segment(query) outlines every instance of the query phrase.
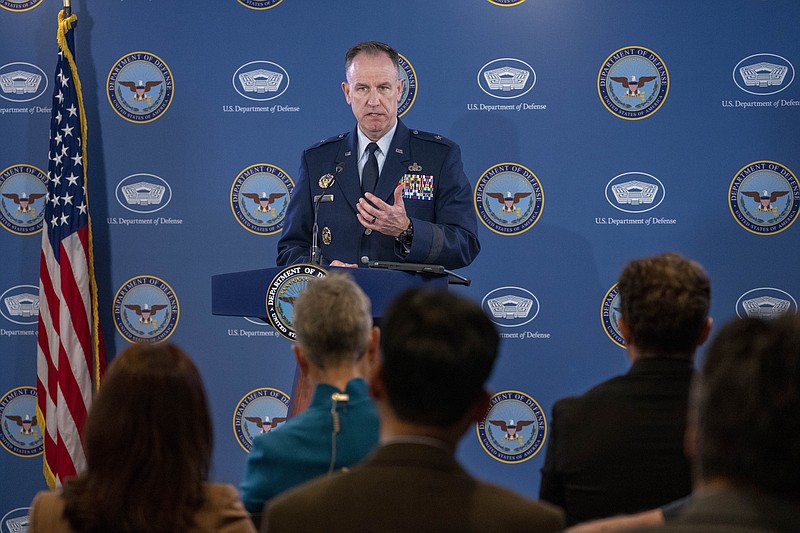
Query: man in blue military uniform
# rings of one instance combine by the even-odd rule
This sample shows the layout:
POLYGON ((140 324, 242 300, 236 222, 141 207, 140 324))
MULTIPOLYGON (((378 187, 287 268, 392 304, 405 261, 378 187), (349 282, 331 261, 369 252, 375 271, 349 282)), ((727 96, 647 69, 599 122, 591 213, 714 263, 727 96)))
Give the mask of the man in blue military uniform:
POLYGON ((358 122, 353 131, 318 143, 303 153, 298 182, 292 193, 278 250, 277 264, 284 265, 309 261, 312 244, 314 210, 318 207, 319 235, 322 265, 357 267, 375 260, 438 264, 450 269, 464 267, 473 261, 480 249, 470 187, 464 172, 458 145, 440 136, 408 129, 397 117, 397 104, 403 92, 403 80, 398 77, 399 57, 396 51, 384 43, 370 41, 356 45, 347 52, 345 63, 347 81, 342 83, 344 95, 358 122))

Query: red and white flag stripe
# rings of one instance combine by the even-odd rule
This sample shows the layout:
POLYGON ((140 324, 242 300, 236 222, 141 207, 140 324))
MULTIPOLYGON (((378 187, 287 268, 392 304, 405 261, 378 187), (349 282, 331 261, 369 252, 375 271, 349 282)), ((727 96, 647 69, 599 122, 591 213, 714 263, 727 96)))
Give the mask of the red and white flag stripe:
POLYGON ((86 125, 77 70, 74 60, 73 27, 76 19, 74 15, 67 17, 61 11, 58 30, 59 58, 56 70, 52 113, 47 187, 40 267, 40 298, 37 363, 37 421, 44 429, 44 473, 49 486, 54 487, 85 469, 86 459, 81 438, 94 392, 105 365, 105 357, 99 325, 86 185, 86 125))

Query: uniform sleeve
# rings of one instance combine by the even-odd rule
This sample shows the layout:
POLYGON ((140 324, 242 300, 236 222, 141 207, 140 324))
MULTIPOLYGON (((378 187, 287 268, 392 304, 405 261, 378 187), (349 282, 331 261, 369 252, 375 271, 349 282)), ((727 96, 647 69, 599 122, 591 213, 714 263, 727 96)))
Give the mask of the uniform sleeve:
POLYGON ((406 262, 439 264, 449 269, 460 268, 469 265, 479 253, 480 247, 477 235, 477 222, 472 203, 471 187, 464 172, 459 145, 451 144, 440 174, 435 184, 435 216, 432 222, 411 217, 414 228, 414 234, 410 250, 405 258, 406 262))
POLYGON ((313 203, 311 199, 307 160, 305 152, 302 158, 298 180, 292 192, 284 220, 284 224, 277 248, 277 257, 276 262, 278 266, 285 266, 308 261, 310 252, 313 221, 313 203))

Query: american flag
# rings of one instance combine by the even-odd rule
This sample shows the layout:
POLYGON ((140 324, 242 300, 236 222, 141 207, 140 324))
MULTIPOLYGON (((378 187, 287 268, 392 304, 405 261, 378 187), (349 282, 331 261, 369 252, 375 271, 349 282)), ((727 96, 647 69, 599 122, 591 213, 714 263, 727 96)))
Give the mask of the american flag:
POLYGON ((96 287, 93 268, 92 245, 86 188, 86 120, 74 56, 74 25, 77 19, 75 15, 67 16, 59 12, 57 37, 59 52, 55 76, 50 134, 47 193, 40 265, 40 307, 38 327, 37 381, 37 421, 44 426, 44 472, 48 485, 52 488, 84 469, 86 463, 81 436, 93 395, 93 386, 97 386, 105 366, 105 355, 98 321, 96 287))

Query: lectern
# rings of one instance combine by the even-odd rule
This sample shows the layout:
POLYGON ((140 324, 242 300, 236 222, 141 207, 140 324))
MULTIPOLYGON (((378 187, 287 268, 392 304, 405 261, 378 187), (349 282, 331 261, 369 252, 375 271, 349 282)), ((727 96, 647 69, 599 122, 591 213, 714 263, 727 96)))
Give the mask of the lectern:
MULTIPOLYGON (((212 276, 212 314, 230 316, 259 318, 272 325, 283 336, 293 340, 294 334, 291 325, 291 303, 313 276, 324 276, 327 272, 342 271, 350 275, 369 297, 372 305, 373 318, 377 324, 391 301, 404 290, 422 284, 445 289, 448 283, 448 274, 379 268, 361 268, 321 267, 310 264, 300 264, 287 267, 277 267, 229 273, 212 276)), ((312 392, 296 370, 291 394, 290 417, 303 411, 310 402, 312 392)))

